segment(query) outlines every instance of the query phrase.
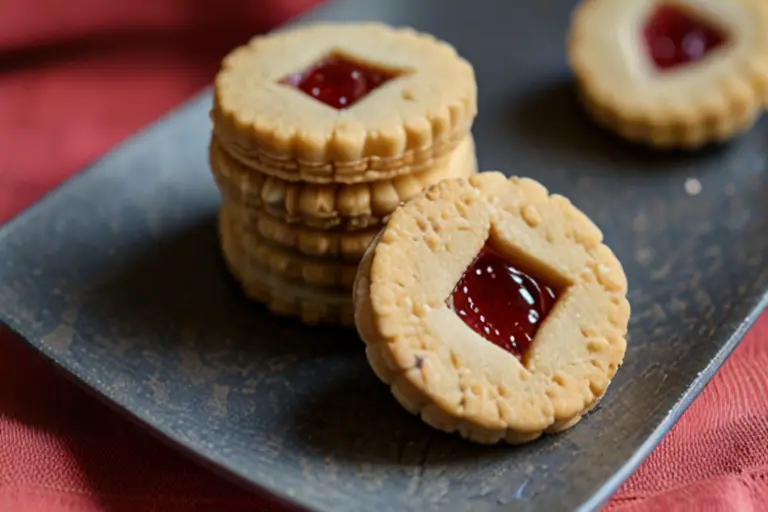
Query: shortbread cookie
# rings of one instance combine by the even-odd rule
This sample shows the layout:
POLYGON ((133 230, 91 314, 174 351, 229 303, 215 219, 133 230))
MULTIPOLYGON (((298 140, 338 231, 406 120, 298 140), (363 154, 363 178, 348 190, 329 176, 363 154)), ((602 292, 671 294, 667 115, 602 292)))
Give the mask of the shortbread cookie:
POLYGON ((412 198, 428 186, 444 179, 470 176, 477 171, 474 143, 471 136, 467 136, 460 146, 437 165, 427 171, 369 183, 325 185, 289 182, 265 175, 246 167, 230 157, 223 149, 215 137, 211 139, 210 154, 210 164, 218 186, 227 200, 253 208, 260 208, 268 213, 289 223, 300 223, 320 229, 329 229, 340 227, 347 229, 362 229, 379 225, 400 204, 412 198))
POLYGON ((521 443, 571 427, 598 402, 624 358, 630 307, 626 297, 627 281, 620 262, 602 242, 602 232, 564 197, 551 194, 533 179, 507 178, 496 172, 483 172, 467 180, 450 180, 438 184, 397 210, 365 255, 359 269, 354 291, 356 326, 366 345, 367 359, 380 379, 389 385, 402 406, 436 428, 483 443, 521 443))
POLYGON ((710 142, 722 141, 750 128, 762 112, 768 92, 768 2, 761 0, 585 0, 574 10, 568 43, 569 58, 586 108, 598 122, 628 139, 661 148, 695 148, 710 142))
POLYGON ((473 69, 449 44, 410 29, 397 29, 376 23, 317 24, 256 37, 247 44, 232 51, 224 60, 215 82, 215 95, 212 113, 215 133, 229 154, 249 166, 273 173, 284 179, 323 183, 368 181, 393 177, 448 153, 465 138, 476 114, 476 86, 473 69))
POLYGON ((357 270, 357 264, 336 259, 327 259, 305 255, 293 250, 282 248, 264 239, 257 231, 247 229, 245 225, 237 221, 237 216, 230 211, 228 205, 224 204, 221 208, 220 216, 223 222, 229 222, 239 240, 245 256, 250 264, 263 266, 270 274, 279 276, 285 279, 322 287, 332 287, 351 290, 357 270))
POLYGON ((449 140, 434 145, 423 151, 415 151, 396 159, 367 160, 346 164, 338 164, 334 172, 334 165, 330 163, 311 167, 309 170, 305 170, 306 165, 293 161, 281 161, 258 155, 245 158, 235 150, 230 149, 234 154, 233 158, 245 166, 288 182, 307 182, 326 185, 335 183, 354 184, 389 179, 408 174, 422 172, 438 165, 464 141, 467 132, 462 132, 449 140))
POLYGON ((231 214, 238 217, 238 221, 245 224, 246 228, 254 231, 269 241, 289 249, 293 249, 309 255, 355 262, 359 262, 367 248, 378 232, 378 228, 354 231, 338 230, 320 230, 295 224, 291 225, 270 215, 262 210, 254 209, 248 209, 234 203, 229 203, 228 208, 231 214))
POLYGON ((222 253, 230 271, 240 284, 246 296, 251 299, 265 304, 273 314, 299 317, 303 322, 311 325, 318 324, 330 324, 353 325, 353 310, 351 294, 347 291, 323 288, 292 282, 274 275, 263 267, 249 260, 231 223, 219 215, 219 231, 222 253))

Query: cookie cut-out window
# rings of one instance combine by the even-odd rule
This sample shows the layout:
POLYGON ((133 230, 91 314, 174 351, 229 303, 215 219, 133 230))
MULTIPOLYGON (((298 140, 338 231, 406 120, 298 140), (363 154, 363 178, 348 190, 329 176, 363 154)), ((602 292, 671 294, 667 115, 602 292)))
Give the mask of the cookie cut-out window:
POLYGON ((293 87, 329 106, 341 110, 350 107, 387 82, 401 75, 404 71, 393 69, 387 69, 380 67, 351 58, 339 52, 334 52, 314 63, 304 70, 292 74, 282 79, 279 83, 293 87))
POLYGON ((482 337, 522 359, 530 346, 539 328, 555 305, 559 294, 556 287, 545 279, 526 271, 518 264, 501 255, 489 241, 462 275, 446 302, 465 324, 482 337))
POLYGON ((698 61, 727 41, 727 35, 723 30, 691 10, 673 4, 660 4, 653 11, 643 27, 643 37, 648 54, 657 69, 663 71, 672 69, 698 61))

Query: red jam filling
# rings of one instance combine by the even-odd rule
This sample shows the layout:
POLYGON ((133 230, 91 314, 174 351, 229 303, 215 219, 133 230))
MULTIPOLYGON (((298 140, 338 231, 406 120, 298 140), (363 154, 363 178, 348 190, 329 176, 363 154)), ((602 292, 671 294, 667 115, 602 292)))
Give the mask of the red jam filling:
POLYGON ((395 76, 393 73, 384 71, 336 56, 324 59, 302 72, 287 77, 280 82, 292 86, 314 98, 336 109, 346 109, 395 76))
POLYGON ((701 19, 690 14, 684 9, 670 5, 660 5, 644 26, 643 34, 647 50, 655 65, 660 70, 665 70, 696 61, 702 58, 708 53, 726 41, 726 35, 718 29, 708 24, 701 19))
POLYGON ((557 298, 555 290, 544 282, 524 272, 503 258, 486 243, 476 258, 463 274, 447 301, 447 305, 473 330, 491 342, 520 358, 525 354, 540 326, 551 310, 557 298))

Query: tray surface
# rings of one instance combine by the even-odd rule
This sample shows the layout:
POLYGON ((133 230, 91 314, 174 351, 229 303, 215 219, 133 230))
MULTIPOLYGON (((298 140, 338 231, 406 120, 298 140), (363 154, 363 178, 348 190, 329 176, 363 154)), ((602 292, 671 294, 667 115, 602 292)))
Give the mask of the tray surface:
POLYGON ((415 26, 450 41, 475 65, 480 91, 480 114, 474 129, 481 168, 534 177, 555 192, 564 193, 599 225, 628 272, 633 313, 626 361, 598 409, 569 432, 520 447, 482 447, 433 431, 402 410, 366 365, 361 344, 353 330, 306 328, 273 317, 245 300, 227 274, 218 254, 214 218, 219 198, 207 168, 210 92, 205 92, 52 193, 0 230, 0 319, 59 366, 164 437, 229 475, 312 510, 553 510, 597 507, 637 466, 721 364, 765 305, 768 287, 768 124, 765 120, 745 136, 728 145, 693 154, 654 154, 621 142, 593 126, 578 107, 564 58, 563 39, 573 1, 514 2, 445 0, 337 0, 301 19, 374 20, 415 26), (686 180, 698 180, 702 187, 697 196, 686 193, 686 180))

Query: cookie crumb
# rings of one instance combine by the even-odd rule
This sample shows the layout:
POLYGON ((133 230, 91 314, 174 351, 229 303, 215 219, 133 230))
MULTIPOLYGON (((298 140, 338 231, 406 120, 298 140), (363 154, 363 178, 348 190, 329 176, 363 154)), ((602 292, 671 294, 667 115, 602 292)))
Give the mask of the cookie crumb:
POLYGON ((684 187, 687 194, 691 196, 695 196, 702 192, 702 184, 698 179, 694 178, 688 178, 685 182, 684 187))
POLYGON ((653 249, 649 248, 641 248, 636 251, 635 257, 637 262, 644 266, 650 264, 654 258, 655 253, 654 253, 653 249))

